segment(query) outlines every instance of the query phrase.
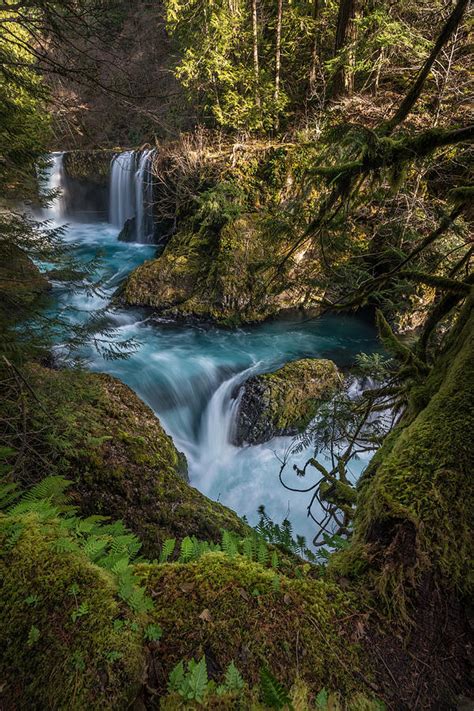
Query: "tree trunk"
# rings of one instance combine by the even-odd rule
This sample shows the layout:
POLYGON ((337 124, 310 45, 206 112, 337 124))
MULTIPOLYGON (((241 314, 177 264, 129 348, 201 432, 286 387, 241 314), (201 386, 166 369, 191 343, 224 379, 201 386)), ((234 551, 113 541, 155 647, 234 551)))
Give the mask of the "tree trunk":
POLYGON ((342 64, 338 69, 334 77, 332 95, 334 99, 352 94, 353 89, 353 75, 354 55, 351 45, 355 42, 357 29, 355 24, 356 10, 356 0, 340 0, 339 6, 334 53, 334 58, 342 53, 342 64))
POLYGON ((255 101, 257 106, 260 107, 261 105, 259 87, 259 64, 258 41, 258 23, 257 4, 257 0, 252 0, 252 19, 253 41, 253 59, 254 69, 255 91, 255 101))
MULTIPOLYGON (((309 75, 308 90, 308 99, 311 99, 315 91, 319 49, 319 32, 316 27, 314 37, 312 51, 312 57, 309 75)), ((314 0, 313 7, 313 19, 316 25, 319 19, 322 2, 322 0, 314 0)))
POLYGON ((469 0, 458 0, 456 6, 446 22, 429 56, 420 71, 415 81, 392 118, 383 125, 382 133, 386 135, 390 134, 398 125, 404 121, 413 108, 423 89, 425 82, 436 59, 442 49, 456 30, 461 22, 465 11, 469 3, 469 0))
POLYGON ((277 23, 276 32, 275 55, 275 90, 274 94, 275 102, 277 103, 279 98, 280 88, 281 53, 281 38, 282 22, 283 0, 278 0, 277 23))
POLYGON ((274 126, 278 131, 279 125, 279 115, 278 102, 280 94, 280 83, 281 61, 281 38, 282 22, 283 0, 278 0, 277 21, 275 47, 275 88, 274 92, 275 106, 275 119, 274 126))

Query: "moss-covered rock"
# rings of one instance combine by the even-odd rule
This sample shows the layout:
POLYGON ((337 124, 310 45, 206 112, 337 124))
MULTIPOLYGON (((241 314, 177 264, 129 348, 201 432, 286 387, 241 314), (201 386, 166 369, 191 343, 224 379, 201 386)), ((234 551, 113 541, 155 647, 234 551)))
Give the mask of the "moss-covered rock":
POLYGON ((131 611, 119 597, 112 575, 90 562, 82 553, 63 550, 64 534, 57 520, 43 521, 34 513, 14 517, 0 515, 0 659, 0 707, 11 710, 19 709, 126 709, 136 696, 141 686, 145 665, 143 632, 138 625, 124 625, 123 621, 131 617, 131 611), (113 623, 122 619, 120 627, 113 623))
POLYGON ((187 483, 185 458, 177 450, 152 410, 146 405, 125 385, 111 376, 77 371, 63 371, 31 366, 26 375, 39 401, 32 398, 28 405, 30 440, 29 461, 14 475, 20 479, 28 472, 22 483, 30 483, 53 473, 58 473, 74 481, 78 504, 83 513, 100 514, 123 520, 142 540, 145 553, 152 558, 158 555, 163 538, 195 535, 202 539, 219 540, 222 527, 240 532, 246 530, 244 523, 229 509, 208 499, 187 483))
POLYGON ((280 273, 275 266, 284 259, 286 242, 272 236, 254 213, 241 216, 222 227, 217 235, 206 232, 183 232, 173 236, 160 257, 145 263, 133 271, 126 283, 121 296, 126 304, 136 306, 151 306, 159 312, 172 315, 205 319, 228 325, 261 321, 286 310, 312 306, 310 291, 299 278, 298 267, 292 259, 280 273))
POLYGON ((345 622, 353 612, 356 598, 330 582, 308 578, 291 579, 242 556, 229 557, 223 553, 208 553, 194 563, 138 566, 138 575, 155 601, 155 614, 164 632, 156 658, 154 677, 149 676, 148 685, 163 693, 171 669, 182 659, 200 659, 204 654, 212 677, 220 682, 226 668, 233 661, 249 686, 257 684, 262 666, 268 666, 279 681, 289 689, 298 675, 310 687, 312 698, 322 687, 339 689, 345 695, 361 685, 356 678, 361 662, 360 650, 352 643, 345 622))
POLYGON ((439 358, 424 383, 412 387, 409 406, 398 427, 391 433, 373 459, 360 481, 353 544, 332 561, 332 570, 354 577, 360 576, 363 571, 377 588, 389 608, 408 615, 410 594, 428 574, 446 590, 469 598, 474 588, 470 516, 474 508, 474 491, 471 473, 474 456, 474 441, 471 434, 474 429, 474 315, 472 299, 469 298, 451 335, 451 344, 439 358))
POLYGON ((236 445, 261 443, 279 435, 294 435, 303 431, 315 416, 320 402, 329 399, 340 382, 340 376, 336 366, 332 361, 321 359, 301 359, 287 364, 278 370, 253 377, 246 381, 235 395, 239 398, 239 403, 233 440, 236 445))
POLYGON ((298 221, 303 225, 316 201, 316 195, 308 199, 308 215, 302 209, 297 217, 288 210, 288 221, 284 216, 295 193, 295 176, 301 177, 312 161, 312 150, 287 144, 278 146, 263 142, 249 142, 240 146, 229 145, 212 153, 196 150, 192 160, 183 160, 183 152, 187 155, 185 146, 178 147, 167 160, 167 149, 160 150, 155 157, 154 172, 158 179, 155 220, 174 218, 174 232, 161 257, 137 268, 127 282, 123 296, 125 303, 152 307, 160 312, 183 317, 201 318, 228 325, 261 321, 284 310, 300 308, 311 309, 317 305, 320 294, 315 280, 321 273, 319 248, 305 240, 298 249, 293 249, 299 230, 298 221))

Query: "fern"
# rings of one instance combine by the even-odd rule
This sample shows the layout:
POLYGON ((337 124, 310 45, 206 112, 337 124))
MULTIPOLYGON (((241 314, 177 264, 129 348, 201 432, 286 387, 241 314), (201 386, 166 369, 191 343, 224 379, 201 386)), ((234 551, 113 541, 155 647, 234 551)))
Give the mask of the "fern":
POLYGON ((229 665, 226 671, 224 680, 223 689, 228 692, 237 692, 242 690, 244 686, 244 682, 242 677, 240 673, 232 661, 229 665))
POLYGON ((181 688, 183 687, 185 676, 184 664, 181 660, 173 669, 170 674, 167 687, 169 692, 175 692, 179 693, 181 688))
POLYGON ((18 499, 21 494, 16 483, 0 483, 0 510, 4 510, 11 506, 12 503, 18 499))
POLYGON ((316 701, 316 708, 320 711, 326 711, 328 707, 329 695, 326 689, 324 688, 317 694, 316 701))
POLYGON ((70 538, 66 537, 61 537, 51 542, 50 547, 55 551, 59 553, 72 553, 77 552, 81 549, 76 542, 70 538))
POLYGON ((222 550, 231 558, 235 557, 238 552, 237 545, 234 538, 230 532, 224 530, 222 533, 222 550))
POLYGON ((175 547, 176 543, 176 539, 166 539, 162 547, 160 554, 159 563, 166 563, 171 555, 173 554, 175 547))
POLYGON ((276 551, 274 551, 272 552, 271 561, 271 567, 276 570, 278 568, 279 564, 279 560, 276 551))
POLYGON ((151 598, 145 594, 144 589, 135 586, 130 596, 128 597, 127 602, 134 612, 138 614, 143 614, 149 612, 153 609, 153 602, 151 598))
POLYGON ((193 558, 194 552, 194 546, 193 542, 191 538, 187 536, 182 540, 180 550, 179 563, 185 563, 189 561, 193 558))
POLYGON ((289 697, 281 683, 276 680, 276 679, 266 667, 263 667, 260 672, 260 685, 262 696, 262 700, 264 704, 273 709, 283 709, 285 706, 292 711, 293 708, 289 697))
MULTIPOLYGON (((49 544, 52 550, 62 554, 73 553, 82 553, 87 559, 115 576, 118 596, 123 600, 138 614, 144 614, 152 609, 153 603, 140 586, 134 573, 133 564, 141 547, 139 539, 125 528, 124 524, 120 521, 109 523, 107 517, 91 516, 83 519, 73 513, 74 509, 67 504, 69 498, 66 491, 71 482, 61 477, 48 477, 22 495, 13 484, 0 485, 0 507, 7 505, 7 516, 0 519, 0 524, 5 531, 7 547, 14 547, 24 528, 22 521, 10 521, 8 517, 34 513, 45 523, 54 519, 55 532, 59 533, 49 544), (18 501, 11 506, 13 494, 18 501)), ((74 621, 87 612, 82 605, 73 614, 74 621)))
POLYGON ((155 642, 161 639, 163 632, 160 626, 152 623, 145 628, 144 634, 144 638, 148 641, 153 641, 155 642))
POLYGON ((72 482, 60 476, 50 476, 46 477, 24 494, 23 501, 29 501, 48 500, 59 507, 66 505, 70 498, 66 493, 67 488, 72 484, 72 482))
POLYGON ((206 661, 204 655, 198 663, 193 660, 190 661, 188 666, 189 672, 187 680, 187 693, 186 698, 190 700, 195 700, 202 703, 208 684, 208 679, 206 661))
POLYGON ((269 555, 268 554, 268 548, 266 544, 263 540, 260 540, 259 543, 257 557, 258 557, 258 561, 261 565, 265 565, 267 563, 269 555))
POLYGON ((243 553, 245 557, 252 561, 254 558, 254 544, 253 537, 246 537, 243 541, 242 545, 243 553))

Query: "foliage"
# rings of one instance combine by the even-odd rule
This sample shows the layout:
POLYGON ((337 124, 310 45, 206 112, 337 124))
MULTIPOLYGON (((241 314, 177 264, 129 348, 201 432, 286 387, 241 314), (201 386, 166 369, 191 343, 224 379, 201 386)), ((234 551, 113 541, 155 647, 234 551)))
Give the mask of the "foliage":
MULTIPOLYGON (((36 178, 36 163, 42 156, 49 136, 50 118, 45 108, 45 91, 35 69, 33 59, 28 48, 30 36, 26 29, 14 21, 21 16, 17 8, 2 8, 0 12, 0 151, 2 158, 0 165, 0 193, 3 199, 21 198, 23 200, 31 200, 37 195, 36 178)), ((0 223, 0 234, 3 229, 0 223)))
MULTIPOLYGON (((56 552, 80 553, 95 565, 108 571, 116 582, 118 595, 126 602, 135 613, 142 614, 150 611, 153 605, 151 599, 145 595, 143 588, 139 586, 133 569, 141 544, 135 535, 128 532, 121 522, 107 523, 105 517, 100 516, 80 517, 76 515, 74 507, 70 505, 67 489, 72 483, 62 477, 52 476, 46 478, 21 495, 16 502, 12 504, 12 495, 17 493, 15 485, 8 483, 0 485, 0 501, 5 509, 5 514, 15 522, 19 516, 34 514, 46 525, 54 519, 58 534, 52 545, 56 552)), ((3 521, 2 529, 7 535, 7 545, 12 545, 20 534, 23 526, 22 522, 9 524, 8 519, 3 521)), ((73 622, 90 611, 86 603, 80 603, 72 613, 73 622)))
POLYGON ((221 696, 228 694, 237 695, 244 689, 244 682, 239 672, 232 661, 225 672, 223 683, 219 685, 208 679, 207 666, 204 655, 197 663, 194 659, 189 660, 186 664, 182 661, 177 664, 170 673, 168 684, 168 692, 171 694, 176 693, 188 701, 195 701, 199 703, 204 703, 205 697, 214 694, 221 696))
POLYGON ((262 700, 269 708, 276 709, 280 709, 287 708, 292 711, 292 707, 289 696, 282 685, 271 673, 266 667, 262 667, 260 674, 260 682, 262 693, 262 700))

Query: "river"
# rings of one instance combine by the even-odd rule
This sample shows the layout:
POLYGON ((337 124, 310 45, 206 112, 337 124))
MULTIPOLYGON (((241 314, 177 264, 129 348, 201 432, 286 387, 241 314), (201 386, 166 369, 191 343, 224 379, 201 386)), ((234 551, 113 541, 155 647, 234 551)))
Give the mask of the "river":
MULTIPOLYGON (((178 324, 154 318, 143 312, 112 307, 109 300, 125 276, 136 266, 155 255, 155 248, 149 244, 118 242, 118 227, 106 222, 87 223, 70 221, 64 216, 60 197, 48 210, 47 216, 53 224, 68 224, 64 239, 73 244, 76 257, 85 263, 100 253, 101 259, 97 274, 104 282, 103 293, 99 295, 73 292, 66 284, 54 283, 54 311, 68 311, 71 319, 85 321, 93 310, 104 307, 119 339, 134 338, 140 347, 125 360, 106 360, 91 347, 84 353, 87 367, 94 371, 107 372, 129 385, 154 411, 180 451, 184 452, 188 461, 190 483, 212 499, 219 500, 255 525, 259 505, 264 504, 268 514, 277 522, 288 516, 295 531, 311 540, 315 532, 314 525, 306 516, 307 495, 288 491, 278 482, 279 460, 291 445, 292 438, 280 437, 261 445, 237 448, 230 443, 229 436, 236 408, 235 392, 238 384, 253 374, 274 369, 290 361, 305 357, 330 357, 339 365, 348 366, 359 352, 371 353, 378 348, 373 324, 349 315, 329 315, 316 319, 281 319, 255 326, 230 329, 178 324)), ((61 187, 61 155, 55 153, 48 179, 49 187, 61 187)), ((355 481, 368 461, 360 459, 352 464, 351 473, 355 481)), ((302 464, 312 452, 307 449, 291 460, 302 464)), ((289 467, 287 482, 301 485, 289 467)), ((119 211, 115 194, 114 212, 119 211)))

